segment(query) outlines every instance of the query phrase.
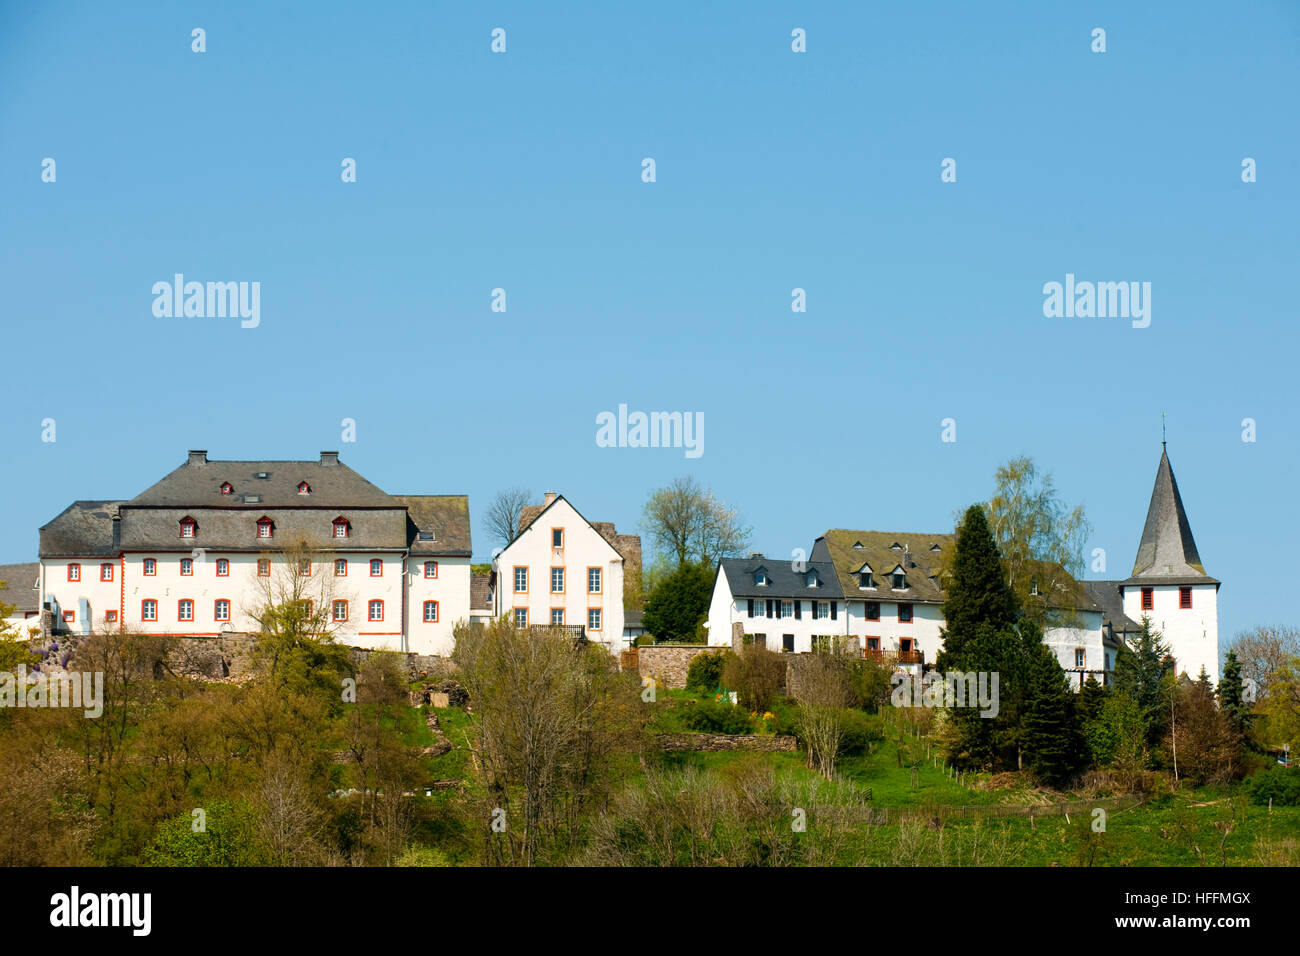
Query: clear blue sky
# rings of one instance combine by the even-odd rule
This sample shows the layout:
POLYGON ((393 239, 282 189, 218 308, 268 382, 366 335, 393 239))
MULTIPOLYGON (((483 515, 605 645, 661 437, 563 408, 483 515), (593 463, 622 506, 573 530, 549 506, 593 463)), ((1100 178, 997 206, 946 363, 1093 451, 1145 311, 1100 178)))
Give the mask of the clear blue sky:
POLYGON ((470 4, 19 3, 0 4, 0 277, 3 281, 0 562, 34 559, 38 527, 76 498, 132 497, 200 447, 216 458, 312 458, 325 447, 391 493, 469 493, 479 558, 492 547, 477 519, 501 486, 561 490, 590 518, 633 529, 648 491, 689 471, 743 511, 758 550, 785 556, 831 526, 943 532, 959 508, 988 496, 997 463, 1024 453, 1053 473, 1066 500, 1085 503, 1114 578, 1130 572, 1160 451, 1160 413, 1168 413, 1170 455, 1207 571, 1222 579, 1220 633, 1294 618, 1297 300, 1300 8, 1286 1, 974 5, 964 1, 917 4, 838 3, 470 4), (261 281, 261 327, 241 330, 237 320, 154 318, 151 286, 179 271, 191 279, 261 281), (1152 321, 1044 318, 1042 286, 1069 273, 1095 281, 1151 281, 1152 321), (597 448, 595 417, 618 406, 704 413, 705 450, 597 448), (507 29, 507 54, 489 52, 492 28, 507 29), (808 312, 791 313, 791 288, 807 289, 808 312), (357 159, 358 182, 340 182, 342 158, 357 159), (792 28, 807 30, 807 54, 790 52, 792 28), (1107 29, 1107 53, 1090 52, 1092 28, 1107 29), (340 443, 342 418, 357 420, 357 443, 340 443), (207 53, 191 53, 191 28, 207 30, 207 53), (939 182, 944 157, 957 160, 957 183, 939 182), (507 289, 507 313, 489 311, 494 287, 507 289), (1241 182, 1242 158, 1257 160, 1258 183, 1241 182), (1242 418, 1257 420, 1258 442, 1241 442, 1242 418), (642 158, 657 160, 657 183, 641 182, 642 158), (940 442, 943 418, 957 419, 957 442, 940 442), (42 158, 57 160, 57 182, 41 182, 42 158), (42 419, 56 419, 57 442, 41 442, 42 419))

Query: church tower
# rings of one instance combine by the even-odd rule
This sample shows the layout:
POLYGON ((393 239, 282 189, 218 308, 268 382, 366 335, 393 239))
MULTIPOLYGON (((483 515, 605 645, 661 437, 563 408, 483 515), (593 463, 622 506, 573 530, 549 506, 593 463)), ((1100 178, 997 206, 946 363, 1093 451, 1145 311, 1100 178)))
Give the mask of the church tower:
POLYGON ((1145 524, 1131 576, 1119 584, 1124 614, 1136 622, 1147 616, 1169 646, 1179 672, 1196 680, 1203 665, 1211 680, 1217 684, 1220 672, 1217 621, 1217 593, 1220 583, 1206 573, 1197 550, 1164 442, 1145 524))

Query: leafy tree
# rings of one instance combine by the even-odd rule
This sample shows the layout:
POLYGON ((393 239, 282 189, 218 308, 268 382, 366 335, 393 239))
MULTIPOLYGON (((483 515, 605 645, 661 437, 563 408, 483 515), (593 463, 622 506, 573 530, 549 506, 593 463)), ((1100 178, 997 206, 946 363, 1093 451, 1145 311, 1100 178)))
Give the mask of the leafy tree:
POLYGON ((713 586, 713 570, 703 564, 689 563, 683 565, 659 583, 646 601, 643 620, 646 630, 659 641, 679 641, 693 639, 698 626, 706 617, 713 586))
MULTIPOLYGON (((21 634, 17 628, 9 623, 8 618, 15 613, 17 606, 0 601, 0 672, 14 673, 21 666, 34 664, 39 658, 31 651, 26 635, 21 634)), ((7 582, 0 580, 0 591, 7 589, 7 582)))
POLYGON ((667 486, 652 492, 644 507, 644 528, 654 547, 660 554, 675 560, 678 566, 694 563, 712 566, 719 558, 741 553, 748 544, 750 530, 744 527, 736 510, 729 507, 694 478, 687 476, 676 479, 667 486))

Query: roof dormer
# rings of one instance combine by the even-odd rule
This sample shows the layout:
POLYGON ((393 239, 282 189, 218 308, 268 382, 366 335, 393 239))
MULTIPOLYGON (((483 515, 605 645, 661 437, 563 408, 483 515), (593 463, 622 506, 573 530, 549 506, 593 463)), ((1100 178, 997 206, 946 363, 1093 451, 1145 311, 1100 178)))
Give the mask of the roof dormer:
POLYGON ((230 495, 234 493, 234 488, 231 482, 225 480, 220 487, 220 493, 223 495, 230 495))
POLYGON ((891 581, 891 588, 894 590, 907 590, 908 586, 906 580, 906 571, 900 563, 889 574, 891 581))
POLYGON ((874 578, 874 571, 868 564, 864 563, 855 573, 857 575, 860 589, 874 589, 876 585, 874 578))
POLYGON ((197 537, 198 525, 196 520, 192 517, 187 515, 179 521, 180 533, 180 537, 185 538, 193 538, 197 537))
POLYGON ((300 495, 311 495, 311 490, 310 486, 306 480, 299 482, 297 489, 297 493, 300 495))
POLYGON ((757 586, 766 586, 770 583, 766 567, 760 566, 753 571, 754 583, 757 586))
POLYGON ((890 545, 890 550, 896 551, 900 551, 904 550, 904 546, 896 541, 890 545))
POLYGON ((809 569, 805 576, 805 584, 807 588, 817 588, 821 586, 821 581, 815 569, 809 569))

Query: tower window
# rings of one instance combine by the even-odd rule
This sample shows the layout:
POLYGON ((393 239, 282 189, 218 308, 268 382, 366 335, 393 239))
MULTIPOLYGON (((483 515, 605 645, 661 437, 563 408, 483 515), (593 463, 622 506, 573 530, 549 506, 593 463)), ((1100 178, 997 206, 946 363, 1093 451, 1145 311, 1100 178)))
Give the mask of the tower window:
POLYGON ((1179 587, 1179 605, 1180 609, 1192 609, 1192 588, 1189 586, 1179 587))
POLYGON ((1153 598, 1154 590, 1152 587, 1143 587, 1141 590, 1141 610, 1152 610, 1154 602, 1153 598))

